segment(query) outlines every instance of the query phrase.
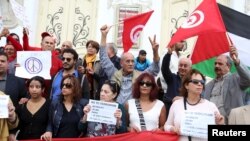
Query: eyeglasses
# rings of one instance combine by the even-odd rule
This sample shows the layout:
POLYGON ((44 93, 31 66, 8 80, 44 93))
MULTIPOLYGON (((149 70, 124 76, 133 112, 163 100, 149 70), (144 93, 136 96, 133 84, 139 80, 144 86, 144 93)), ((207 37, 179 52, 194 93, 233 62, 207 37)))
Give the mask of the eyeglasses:
POLYGON ((10 48, 6 48, 3 50, 8 51, 14 51, 14 49, 10 48))
POLYGON ((66 61, 65 60, 68 62, 69 62, 73 59, 71 58, 64 58, 63 56, 62 61, 66 61))
POLYGON ((202 80, 192 79, 194 80, 190 80, 189 83, 191 82, 196 85, 200 84, 199 83, 203 85, 206 83, 204 82, 206 81, 202 80))
POLYGON ((146 82, 143 81, 139 82, 139 85, 142 86, 150 87, 154 84, 151 82, 146 82))
POLYGON ((72 88, 72 84, 68 83, 64 83, 66 84, 62 84, 62 89, 65 85, 65 88, 69 89, 72 88))
POLYGON ((71 48, 69 47, 71 46, 67 45, 62 44, 62 47, 64 47, 71 48))

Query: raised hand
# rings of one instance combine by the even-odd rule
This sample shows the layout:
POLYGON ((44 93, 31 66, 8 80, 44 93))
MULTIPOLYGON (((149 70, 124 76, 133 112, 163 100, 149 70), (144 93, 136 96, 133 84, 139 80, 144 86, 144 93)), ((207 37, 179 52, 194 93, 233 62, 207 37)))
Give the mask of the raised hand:
POLYGON ((237 50, 235 46, 230 46, 230 56, 236 65, 239 65, 240 61, 238 58, 238 54, 237 50))
POLYGON ((153 58, 154 62, 158 62, 160 59, 158 52, 159 46, 159 45, 156 41, 156 36, 155 34, 153 39, 152 39, 149 37, 148 37, 152 47, 153 53, 153 58))
POLYGON ((103 36, 106 36, 108 33, 111 27, 112 26, 103 25, 100 29, 101 32, 103 36))
POLYGON ((150 37, 148 37, 152 47, 153 51, 158 51, 159 45, 156 41, 156 35, 154 35, 153 39, 150 37))
POLYGON ((29 35, 29 32, 28 28, 24 27, 23 28, 23 32, 24 36, 25 34, 29 35))

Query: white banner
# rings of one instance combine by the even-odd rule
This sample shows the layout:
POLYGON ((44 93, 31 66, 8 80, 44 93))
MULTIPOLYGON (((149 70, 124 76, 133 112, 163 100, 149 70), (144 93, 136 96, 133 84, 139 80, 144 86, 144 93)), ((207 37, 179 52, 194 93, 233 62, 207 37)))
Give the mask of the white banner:
POLYGON ((9 116, 8 107, 9 99, 9 95, 0 95, 0 119, 3 118, 8 118, 9 116))
POLYGON ((51 79, 50 73, 51 63, 51 51, 18 51, 17 54, 17 63, 20 64, 20 67, 16 67, 16 70, 15 75, 22 78, 27 78, 29 79, 33 77, 33 76, 37 76, 37 75, 42 77, 45 79, 51 79))
POLYGON ((183 119, 182 117, 181 123, 181 127, 180 125, 181 130, 181 134, 183 135, 197 137, 201 138, 205 138, 205 140, 208 136, 208 125, 214 125, 215 123, 215 118, 214 113, 209 113, 193 111, 185 111, 185 115, 183 119))
POLYGON ((87 121, 98 122, 102 123, 111 124, 115 125, 116 123, 116 119, 114 115, 114 114, 118 107, 118 103, 114 103, 101 101, 93 100, 89 100, 89 104, 91 107, 90 113, 89 111, 87 118, 87 121))
POLYGON ((31 30, 31 26, 27 16, 26 17, 25 11, 25 7, 21 5, 17 2, 14 0, 10 0, 10 3, 14 13, 16 17, 17 18, 19 19, 23 27, 27 27, 29 30, 29 32, 33 32, 31 30))

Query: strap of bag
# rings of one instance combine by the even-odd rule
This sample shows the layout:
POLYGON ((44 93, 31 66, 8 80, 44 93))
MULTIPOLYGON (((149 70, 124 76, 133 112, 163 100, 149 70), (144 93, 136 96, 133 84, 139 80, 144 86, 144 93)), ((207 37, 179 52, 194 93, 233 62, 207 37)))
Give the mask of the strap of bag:
POLYGON ((142 131, 146 130, 146 126, 143 114, 142 109, 140 103, 138 99, 135 99, 135 104, 137 108, 138 113, 140 121, 141 129, 142 131))
MULTIPOLYGON (((184 99, 184 109, 187 110, 186 102, 187 104, 186 100, 187 101, 186 97, 185 96, 184 99)), ((192 141, 192 140, 191 136, 188 136, 188 141, 192 141)))

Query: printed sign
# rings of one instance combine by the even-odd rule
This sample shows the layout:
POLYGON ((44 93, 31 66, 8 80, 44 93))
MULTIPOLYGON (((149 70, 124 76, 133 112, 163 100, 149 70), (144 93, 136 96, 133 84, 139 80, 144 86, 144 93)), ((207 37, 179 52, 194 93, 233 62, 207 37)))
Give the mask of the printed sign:
POLYGON ((111 124, 115 125, 116 123, 116 119, 114 115, 114 114, 118 107, 118 103, 105 102, 103 101, 91 100, 90 99, 89 104, 91 107, 90 113, 89 111, 87 118, 87 121, 98 122, 102 123, 111 124))
POLYGON ((214 113, 208 113, 192 111, 185 111, 185 115, 181 122, 181 133, 182 135, 191 136, 202 138, 204 138, 206 139, 208 135, 208 125, 212 125, 215 124, 215 118, 214 113))

